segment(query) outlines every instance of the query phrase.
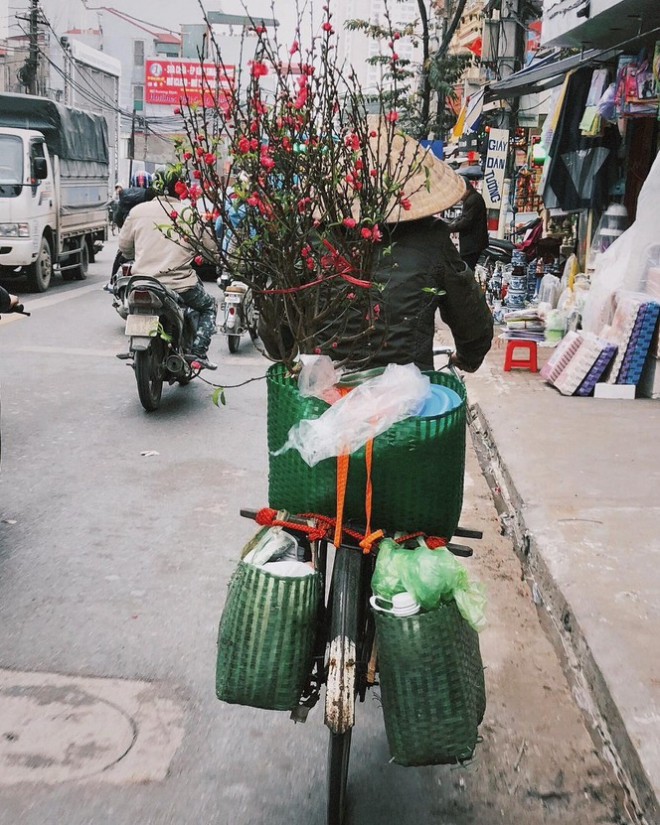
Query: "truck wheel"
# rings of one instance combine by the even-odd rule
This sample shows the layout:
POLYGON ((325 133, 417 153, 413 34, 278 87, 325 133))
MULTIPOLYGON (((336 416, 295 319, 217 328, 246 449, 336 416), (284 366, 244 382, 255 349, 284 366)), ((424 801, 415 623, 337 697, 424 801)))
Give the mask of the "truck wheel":
POLYGON ((81 249, 79 255, 79 266, 73 270, 75 279, 78 280, 84 280, 87 278, 90 260, 89 252, 89 248, 86 241, 83 240, 81 249))
POLYGON ((37 258, 26 270, 27 278, 30 289, 34 292, 45 292, 48 288, 50 284, 52 276, 52 259, 51 250, 47 239, 43 236, 41 243, 39 254, 37 258))

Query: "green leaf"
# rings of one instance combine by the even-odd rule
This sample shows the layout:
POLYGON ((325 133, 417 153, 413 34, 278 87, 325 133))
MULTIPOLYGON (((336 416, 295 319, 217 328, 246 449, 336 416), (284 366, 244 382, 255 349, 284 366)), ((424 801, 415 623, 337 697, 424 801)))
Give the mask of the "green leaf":
POLYGON ((212 396, 212 401, 214 405, 218 406, 221 404, 226 406, 226 400, 224 392, 224 388, 220 386, 215 389, 212 396))

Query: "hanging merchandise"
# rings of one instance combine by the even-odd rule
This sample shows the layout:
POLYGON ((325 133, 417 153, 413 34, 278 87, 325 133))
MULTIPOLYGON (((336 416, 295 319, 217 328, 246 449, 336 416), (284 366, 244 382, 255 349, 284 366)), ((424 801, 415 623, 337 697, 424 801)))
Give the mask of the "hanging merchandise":
POLYGON ((591 137, 596 136, 600 133, 601 127, 601 120, 598 110, 598 103, 602 97, 607 81, 608 73, 606 69, 597 69, 593 73, 590 87, 583 116, 580 122, 581 135, 591 137))
POLYGON ((643 51, 636 55, 620 55, 618 64, 615 94, 615 102, 617 115, 623 118, 656 116, 658 111, 658 94, 652 68, 647 53, 643 51))
POLYGON ((549 152, 549 158, 544 166, 545 186, 542 195, 546 208, 572 211, 583 209, 601 208, 608 202, 610 189, 618 178, 618 149, 621 139, 618 131, 614 126, 606 125, 598 137, 586 137, 580 134, 580 123, 590 91, 593 69, 586 67, 573 72, 568 79, 562 108, 549 152))

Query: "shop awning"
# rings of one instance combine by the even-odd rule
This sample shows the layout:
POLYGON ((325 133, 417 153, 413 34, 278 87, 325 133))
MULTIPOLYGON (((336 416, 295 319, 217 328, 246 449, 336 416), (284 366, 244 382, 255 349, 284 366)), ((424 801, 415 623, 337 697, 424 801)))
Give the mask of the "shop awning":
POLYGON ((563 58, 558 58, 558 51, 534 61, 530 66, 485 87, 485 102, 506 98, 511 98, 551 88, 562 83, 566 73, 571 70, 588 64, 602 62, 613 57, 613 50, 591 49, 578 54, 563 58))

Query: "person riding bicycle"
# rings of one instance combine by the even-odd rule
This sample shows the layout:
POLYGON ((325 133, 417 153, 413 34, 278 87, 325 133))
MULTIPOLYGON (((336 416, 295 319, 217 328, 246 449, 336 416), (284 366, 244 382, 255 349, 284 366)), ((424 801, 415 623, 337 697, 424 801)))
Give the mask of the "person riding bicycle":
MULTIPOLYGON (((191 352, 185 355, 190 362, 197 362, 206 369, 216 369, 217 365, 209 361, 207 353, 211 338, 216 330, 217 303, 215 299, 206 291, 194 269, 193 262, 195 253, 189 245, 174 232, 172 238, 168 237, 162 226, 170 223, 173 228, 181 209, 181 201, 177 193, 177 185, 183 182, 176 169, 170 168, 156 175, 154 183, 157 196, 152 200, 136 205, 130 212, 120 232, 118 243, 119 250, 126 258, 134 260, 133 273, 137 275, 151 276, 178 293, 184 304, 199 313, 199 324, 191 352)), ((203 243, 212 258, 218 254, 213 239, 203 235, 203 243)))
MULTIPOLYGON (((409 209, 393 208, 387 223, 381 227, 382 237, 376 245, 371 280, 382 285, 378 311, 369 331, 357 339, 349 330, 326 349, 321 339, 317 343, 334 361, 343 361, 359 347, 368 366, 414 363, 422 370, 433 370, 433 346, 436 308, 452 333, 456 350, 451 359, 452 364, 466 372, 474 372, 480 367, 491 346, 493 337, 493 318, 482 290, 452 242, 447 224, 436 216, 460 200, 465 191, 465 181, 429 150, 421 150, 418 142, 401 133, 396 138, 396 149, 391 160, 384 156, 383 141, 376 144, 380 164, 395 166, 403 156, 414 171, 405 183, 409 209)), ((258 331, 269 355, 277 361, 280 357, 275 337, 262 321, 258 331)), ((278 333, 290 339, 290 331, 280 329, 278 333)), ((328 340, 333 340, 333 330, 328 328, 328 340)), ((356 318, 356 330, 363 322, 356 318)))

